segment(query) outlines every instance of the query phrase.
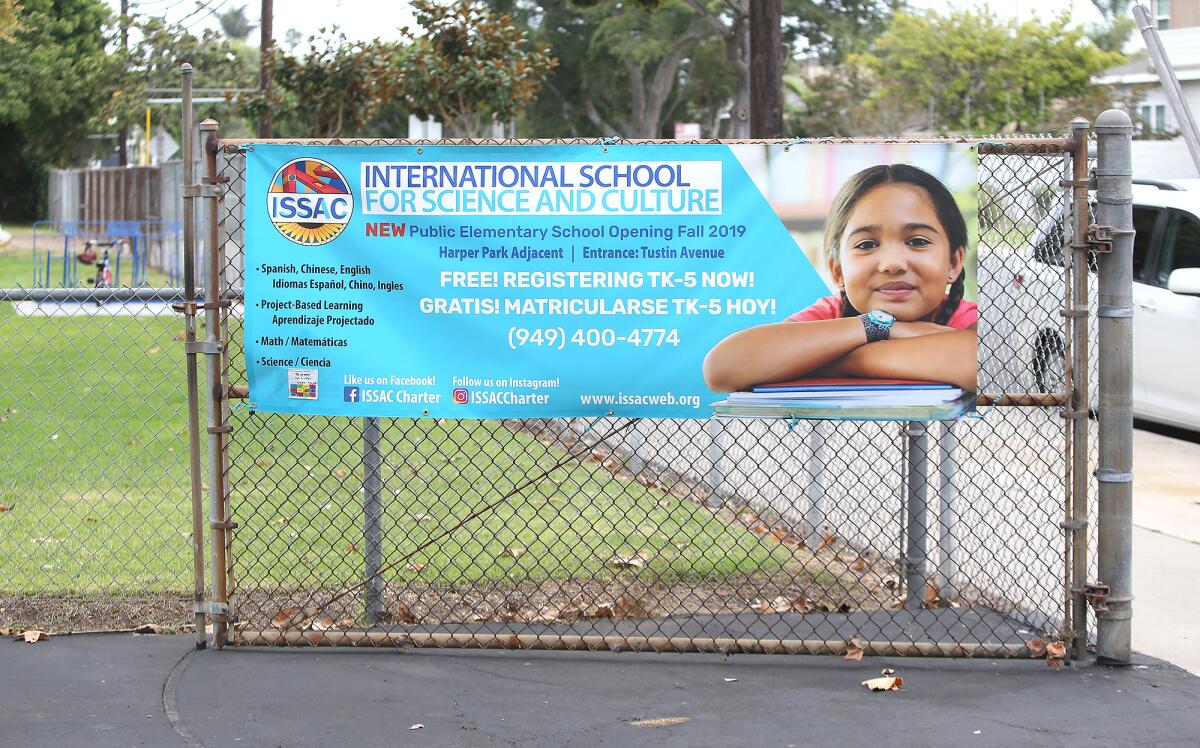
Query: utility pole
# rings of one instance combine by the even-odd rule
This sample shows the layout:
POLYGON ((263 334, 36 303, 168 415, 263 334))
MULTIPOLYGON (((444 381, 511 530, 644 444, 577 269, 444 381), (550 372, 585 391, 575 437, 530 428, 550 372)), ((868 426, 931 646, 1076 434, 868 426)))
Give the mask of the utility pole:
POLYGON ((260 90, 263 97, 265 106, 259 123, 258 134, 259 138, 273 138, 273 126, 270 108, 270 100, 272 89, 273 35, 272 33, 273 5, 272 0, 262 0, 260 20, 260 90))
POLYGON ((781 25, 781 0, 750 0, 751 129, 751 138, 778 138, 783 136, 783 112, 782 89, 783 65, 781 25))
MULTIPOLYGON (((128 20, 129 4, 128 0, 121 0, 121 16, 120 20, 121 38, 121 44, 123 53, 127 53, 128 49, 128 20)), ((127 143, 129 136, 129 128, 127 124, 122 124, 119 134, 119 165, 123 167, 128 165, 127 143)))

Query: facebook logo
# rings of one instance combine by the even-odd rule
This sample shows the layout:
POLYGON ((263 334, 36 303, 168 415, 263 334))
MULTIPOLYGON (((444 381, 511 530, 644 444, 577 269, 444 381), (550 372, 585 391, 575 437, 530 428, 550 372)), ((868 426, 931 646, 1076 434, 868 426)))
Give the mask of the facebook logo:
POLYGON ((359 387, 355 386, 346 386, 344 389, 344 401, 354 403, 359 401, 359 387))

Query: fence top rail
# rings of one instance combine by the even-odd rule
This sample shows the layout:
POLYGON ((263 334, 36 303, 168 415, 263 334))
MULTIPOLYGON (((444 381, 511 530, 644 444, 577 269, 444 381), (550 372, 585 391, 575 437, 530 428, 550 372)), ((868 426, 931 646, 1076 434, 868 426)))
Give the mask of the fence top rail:
POLYGON ((704 144, 789 146, 807 144, 967 144, 984 154, 1031 154, 1072 152, 1076 143, 1071 137, 992 137, 988 138, 942 137, 917 137, 869 138, 733 139, 696 139, 686 140, 662 139, 584 138, 462 138, 458 139, 388 138, 305 138, 283 139, 234 138, 218 140, 218 146, 228 154, 256 144, 288 145, 385 146, 429 146, 462 145, 515 146, 542 145, 687 145, 704 144))

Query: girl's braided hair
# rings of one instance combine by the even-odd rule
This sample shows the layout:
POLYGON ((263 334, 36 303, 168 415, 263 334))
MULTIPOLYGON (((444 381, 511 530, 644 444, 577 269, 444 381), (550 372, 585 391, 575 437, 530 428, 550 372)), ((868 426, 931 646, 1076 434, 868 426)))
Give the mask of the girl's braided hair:
MULTIPOLYGON (((929 195, 940 223, 946 231, 952 253, 960 248, 965 251, 968 241, 966 223, 951 193, 941 181, 922 169, 906 164, 875 165, 858 172, 842 185, 832 204, 824 238, 826 255, 831 263, 840 263, 840 244, 853 208, 860 198, 876 186, 889 183, 910 184, 921 188, 929 195)), ((965 269, 958 274, 951 285, 947 297, 930 318, 934 323, 945 325, 956 311, 964 295, 965 269)), ((858 316, 861 312, 853 307, 844 289, 841 293, 841 317, 858 316)))

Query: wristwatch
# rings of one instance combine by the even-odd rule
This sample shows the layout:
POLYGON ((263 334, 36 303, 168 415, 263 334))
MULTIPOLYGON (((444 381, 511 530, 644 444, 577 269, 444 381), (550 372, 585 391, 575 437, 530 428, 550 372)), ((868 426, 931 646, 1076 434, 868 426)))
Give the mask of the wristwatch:
POLYGON ((874 310, 868 313, 859 316, 865 330, 868 343, 886 340, 890 337, 890 330, 895 321, 895 316, 883 310, 874 310))

